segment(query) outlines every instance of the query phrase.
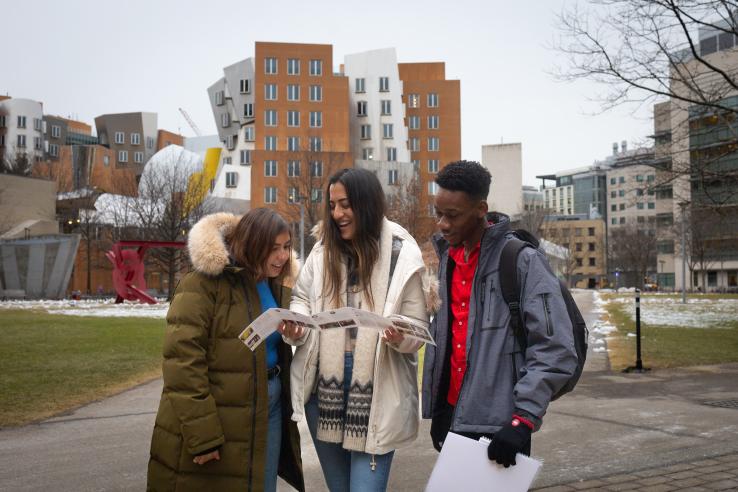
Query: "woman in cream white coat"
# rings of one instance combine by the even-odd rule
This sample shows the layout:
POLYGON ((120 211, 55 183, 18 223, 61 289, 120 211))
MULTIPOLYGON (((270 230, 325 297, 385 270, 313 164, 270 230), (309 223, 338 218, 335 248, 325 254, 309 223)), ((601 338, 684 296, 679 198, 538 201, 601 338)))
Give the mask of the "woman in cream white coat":
MULTIPOLYGON (((288 324, 282 329, 286 340, 297 347, 291 370, 293 421, 300 421, 305 415, 330 491, 379 491, 386 490, 394 450, 415 440, 418 429, 417 351, 422 344, 393 330, 380 334, 371 329, 328 330, 319 333, 288 324)), ((427 325, 428 318, 422 280, 424 265, 417 243, 404 228, 386 219, 384 193, 374 173, 359 169, 343 169, 330 178, 320 239, 307 259, 294 288, 290 309, 308 315, 337 307, 352 306, 386 316, 402 314, 427 325)))

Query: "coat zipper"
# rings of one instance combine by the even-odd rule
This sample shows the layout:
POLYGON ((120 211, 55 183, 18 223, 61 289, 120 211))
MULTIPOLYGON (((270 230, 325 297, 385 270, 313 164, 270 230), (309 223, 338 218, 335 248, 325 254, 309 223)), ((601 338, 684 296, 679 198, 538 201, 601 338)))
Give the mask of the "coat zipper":
MULTIPOLYGON (((251 465, 249 468, 248 480, 249 486, 248 490, 253 490, 253 468, 255 448, 255 439, 258 387, 257 370, 256 353, 252 351, 253 369, 252 373, 253 375, 252 380, 254 391, 253 390, 252 407, 251 443, 250 456, 250 461, 251 465)), ((244 282, 242 282, 242 287, 244 292, 247 309, 250 322, 254 319, 251 307, 251 303, 248 302, 248 291, 244 282)))
POLYGON ((547 332, 548 336, 553 336, 553 329, 550 320, 551 313, 549 304, 548 303, 548 294, 546 293, 542 294, 542 296, 544 307, 544 314, 546 322, 547 332))

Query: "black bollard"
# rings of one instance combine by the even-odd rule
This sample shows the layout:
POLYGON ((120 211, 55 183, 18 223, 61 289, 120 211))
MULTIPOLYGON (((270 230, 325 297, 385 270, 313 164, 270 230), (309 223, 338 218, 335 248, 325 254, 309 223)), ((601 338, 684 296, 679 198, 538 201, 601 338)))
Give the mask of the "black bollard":
POLYGON ((635 289, 636 325, 636 362, 635 366, 628 367, 623 372, 629 373, 630 372, 635 372, 642 373, 651 369, 643 368, 641 352, 641 334, 640 311, 640 289, 635 289))

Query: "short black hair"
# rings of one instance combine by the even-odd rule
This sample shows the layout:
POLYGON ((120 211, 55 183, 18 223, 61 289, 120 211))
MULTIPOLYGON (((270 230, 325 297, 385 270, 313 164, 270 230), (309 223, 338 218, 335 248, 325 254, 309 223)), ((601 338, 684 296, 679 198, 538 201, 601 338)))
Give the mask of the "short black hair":
POLYGON ((481 200, 486 200, 489 193, 491 181, 491 176, 488 170, 478 162, 472 161, 461 160, 447 164, 436 176, 435 181, 439 187, 452 191, 460 191, 464 192, 474 199, 481 200))

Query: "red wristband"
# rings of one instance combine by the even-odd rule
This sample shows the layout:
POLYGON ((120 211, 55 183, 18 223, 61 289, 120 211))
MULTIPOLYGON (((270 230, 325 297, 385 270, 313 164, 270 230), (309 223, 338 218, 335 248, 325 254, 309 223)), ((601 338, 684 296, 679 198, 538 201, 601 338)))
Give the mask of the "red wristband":
POLYGON ((525 425, 530 428, 531 431, 535 430, 534 429, 534 424, 528 420, 518 415, 514 414, 513 414, 512 418, 513 416, 512 426, 516 426, 520 423, 524 424, 525 425))

